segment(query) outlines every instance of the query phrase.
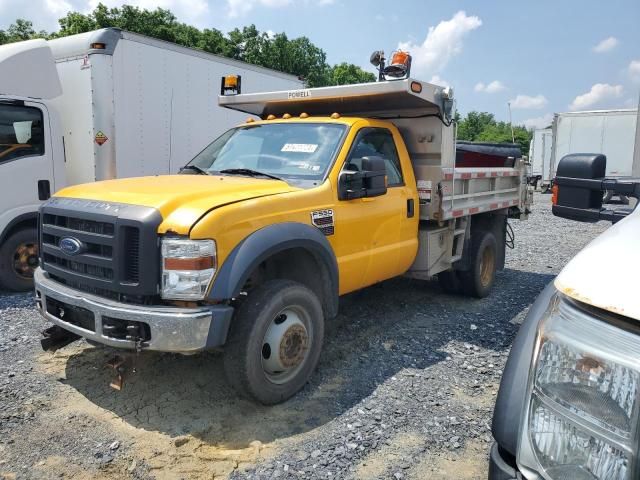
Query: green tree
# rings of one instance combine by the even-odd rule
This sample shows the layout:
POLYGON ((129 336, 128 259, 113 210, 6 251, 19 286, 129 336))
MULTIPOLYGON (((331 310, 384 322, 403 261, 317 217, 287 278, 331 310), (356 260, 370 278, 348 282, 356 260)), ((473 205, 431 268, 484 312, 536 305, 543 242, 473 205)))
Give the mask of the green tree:
POLYGON ((331 70, 331 83, 334 85, 342 85, 358 83, 366 83, 375 81, 376 77, 373 73, 364 71, 359 67, 355 65, 346 63, 342 63, 334 66, 331 70))
POLYGON ((461 140, 476 141, 478 136, 489 126, 496 123, 494 115, 487 112, 479 112, 473 111, 468 113, 466 117, 458 124, 458 138, 461 140))
POLYGON ((168 41, 191 48, 195 48, 288 73, 303 78, 309 87, 376 81, 374 75, 364 71, 355 65, 344 63, 331 67, 326 60, 326 53, 305 37, 289 39, 285 33, 269 35, 265 32, 260 32, 254 25, 234 29, 226 35, 217 29, 209 28, 202 30, 178 21, 174 14, 169 10, 160 8, 150 10, 128 5, 110 8, 100 2, 91 13, 69 12, 59 20, 60 29, 56 33, 34 32, 31 22, 19 19, 5 31, 0 30, 0 44, 24 40, 37 37, 50 38, 62 37, 104 28, 114 27, 168 41))
POLYGON ((17 19, 14 23, 9 26, 6 31, 4 30, 0 30, 0 44, 10 43, 27 40, 38 38, 47 38, 48 34, 44 31, 36 32, 33 28, 32 22, 24 19, 17 19))
MULTIPOLYGON (((479 112, 473 111, 468 113, 465 118, 458 117, 458 126, 457 139, 462 140, 496 143, 513 143, 510 123, 496 121, 493 114, 486 112, 479 112)), ((533 134, 523 126, 513 125, 513 137, 523 153, 528 152, 530 142, 533 134)))

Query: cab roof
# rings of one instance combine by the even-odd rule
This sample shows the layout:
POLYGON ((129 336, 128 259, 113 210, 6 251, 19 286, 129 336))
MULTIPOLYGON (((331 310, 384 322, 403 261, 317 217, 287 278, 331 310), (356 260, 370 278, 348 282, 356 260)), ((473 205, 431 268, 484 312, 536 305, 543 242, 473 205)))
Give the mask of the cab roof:
POLYGON ((328 116, 335 112, 345 116, 362 116, 393 119, 400 117, 436 115, 442 116, 445 111, 445 102, 448 97, 444 88, 414 79, 409 78, 402 80, 316 88, 223 96, 219 96, 219 105, 227 108, 244 112, 264 118, 269 115, 280 117, 286 113, 296 116, 303 112, 315 116, 328 116))

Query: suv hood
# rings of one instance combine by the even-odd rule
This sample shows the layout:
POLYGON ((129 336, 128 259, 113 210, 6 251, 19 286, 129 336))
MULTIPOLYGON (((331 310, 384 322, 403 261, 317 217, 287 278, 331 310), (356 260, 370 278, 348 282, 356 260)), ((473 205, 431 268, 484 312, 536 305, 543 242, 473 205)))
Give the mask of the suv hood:
POLYGON ((640 268, 640 249, 637 242, 640 237, 640 207, 626 218, 611 227, 590 243, 569 262, 555 280, 555 287, 563 293, 581 302, 640 321, 640 302, 637 281, 637 273, 640 268))
POLYGON ((180 234, 187 234, 195 222, 208 211, 230 204, 266 196, 296 191, 300 189, 278 180, 235 176, 212 176, 184 174, 112 180, 74 186, 61 190, 56 196, 120 203, 152 207, 160 211, 164 220, 158 233, 174 232, 180 234))

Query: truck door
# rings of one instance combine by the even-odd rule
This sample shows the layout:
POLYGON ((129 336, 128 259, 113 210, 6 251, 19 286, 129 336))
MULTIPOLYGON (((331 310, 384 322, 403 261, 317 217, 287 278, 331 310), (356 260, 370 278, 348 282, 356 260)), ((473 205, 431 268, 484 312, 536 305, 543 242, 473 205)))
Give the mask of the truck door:
POLYGON ((15 289, 22 289, 21 284, 28 285, 37 261, 37 252, 36 231, 34 227, 20 227, 21 221, 27 218, 33 219, 41 201, 53 190, 53 168, 47 111, 43 105, 20 101, 0 102, 0 205, 0 252, 4 258, 0 258, 0 278, 6 286, 15 289), (32 233, 32 241, 27 241, 24 233, 20 236, 23 240, 13 245, 11 241, 17 225, 21 231, 28 230, 32 233), (6 250, 8 242, 12 244, 11 251, 6 250), (16 270, 10 275, 6 272, 11 269, 16 270))
POLYGON ((342 170, 362 170, 362 157, 373 156, 382 157, 386 163, 388 192, 382 196, 341 201, 337 201, 335 220, 338 249, 338 259, 341 271, 341 292, 351 291, 404 273, 414 260, 417 249, 417 220, 418 214, 414 188, 408 187, 406 181, 415 183, 413 174, 403 170, 393 133, 388 128, 366 127, 358 131, 342 170))

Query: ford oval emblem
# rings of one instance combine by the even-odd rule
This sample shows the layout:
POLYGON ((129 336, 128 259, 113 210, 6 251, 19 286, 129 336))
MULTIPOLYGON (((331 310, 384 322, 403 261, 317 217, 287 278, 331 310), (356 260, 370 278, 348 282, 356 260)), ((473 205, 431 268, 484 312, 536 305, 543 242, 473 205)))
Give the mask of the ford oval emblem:
POLYGON ((70 237, 65 237, 60 240, 58 245, 60 249, 65 253, 69 255, 76 255, 80 253, 83 249, 83 244, 78 240, 74 238, 70 237))

